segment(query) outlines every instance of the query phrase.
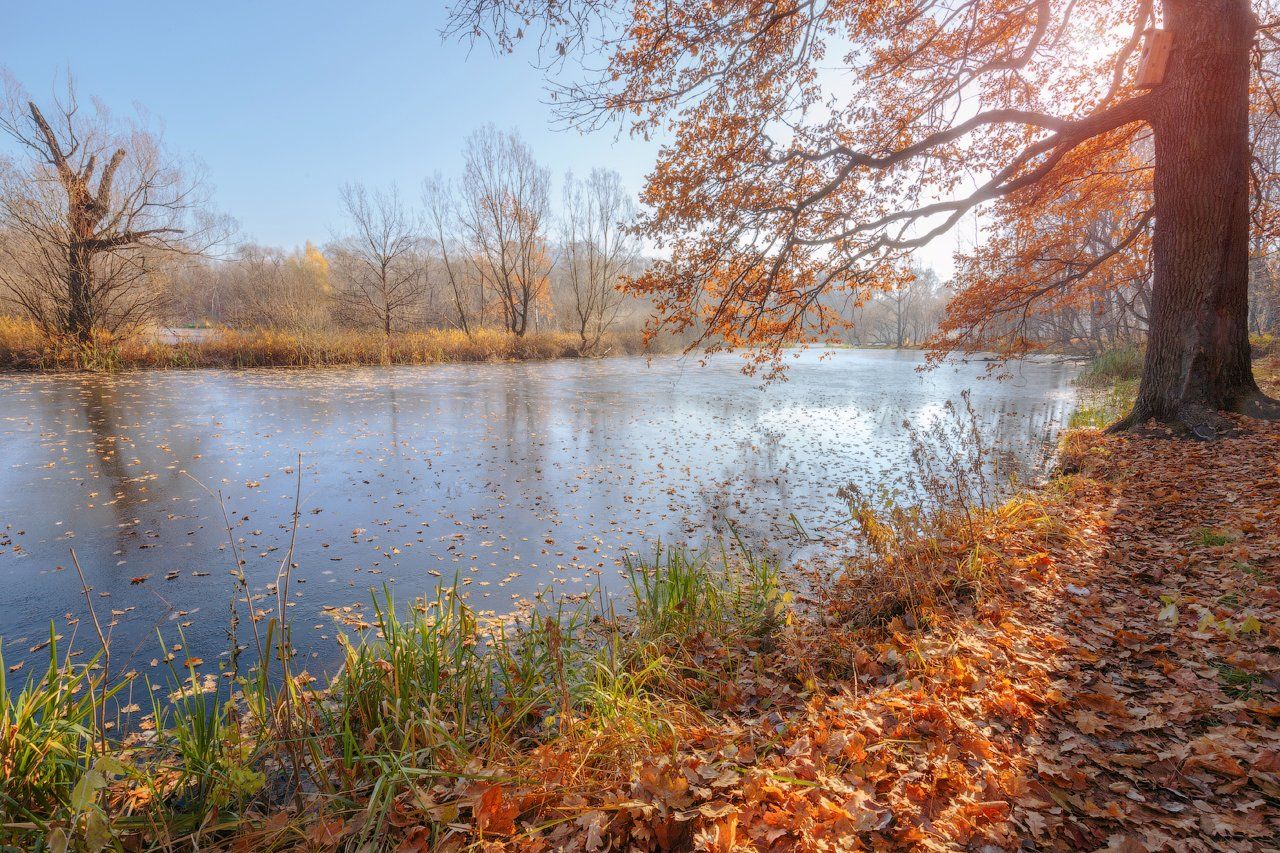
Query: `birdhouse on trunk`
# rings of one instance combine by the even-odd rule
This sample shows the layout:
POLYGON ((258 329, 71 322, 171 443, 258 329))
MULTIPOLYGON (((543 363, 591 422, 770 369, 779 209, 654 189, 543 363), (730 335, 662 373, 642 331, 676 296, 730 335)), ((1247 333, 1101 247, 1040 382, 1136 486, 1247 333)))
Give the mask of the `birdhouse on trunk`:
POLYGON ((1144 45, 1135 83, 1136 88, 1148 89, 1156 87, 1163 81, 1172 47, 1173 33, 1162 29, 1152 29, 1145 34, 1144 45))

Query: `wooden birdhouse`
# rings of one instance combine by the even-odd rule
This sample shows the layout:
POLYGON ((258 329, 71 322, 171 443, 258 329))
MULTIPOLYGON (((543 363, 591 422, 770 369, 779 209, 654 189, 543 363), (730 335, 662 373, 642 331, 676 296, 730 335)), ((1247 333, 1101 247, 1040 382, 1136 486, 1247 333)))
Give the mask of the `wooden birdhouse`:
POLYGON ((1172 46, 1173 32, 1161 29, 1151 29, 1145 34, 1144 45, 1135 83, 1136 88, 1151 89, 1163 82, 1172 46))

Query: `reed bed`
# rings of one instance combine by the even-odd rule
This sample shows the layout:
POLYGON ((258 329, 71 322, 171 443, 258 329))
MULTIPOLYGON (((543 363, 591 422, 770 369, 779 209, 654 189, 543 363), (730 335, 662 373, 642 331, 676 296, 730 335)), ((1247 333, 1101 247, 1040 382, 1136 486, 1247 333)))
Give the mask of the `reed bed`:
POLYGON ((468 334, 452 329, 437 329, 393 334, 389 339, 381 333, 347 330, 309 331, 217 329, 203 340, 172 343, 156 341, 154 335, 140 333, 121 337, 99 335, 89 344, 50 337, 31 322, 0 317, 0 370, 113 370, 143 368, 195 368, 314 367, 540 360, 639 353, 645 351, 642 333, 612 332, 587 353, 576 335, 551 331, 530 332, 520 337, 499 329, 477 329, 468 334))

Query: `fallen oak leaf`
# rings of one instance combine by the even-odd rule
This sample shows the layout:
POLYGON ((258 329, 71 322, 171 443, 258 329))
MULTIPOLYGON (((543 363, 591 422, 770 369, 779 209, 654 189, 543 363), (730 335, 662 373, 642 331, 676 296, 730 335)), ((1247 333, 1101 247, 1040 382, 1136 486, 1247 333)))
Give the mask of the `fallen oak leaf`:
POLYGON ((514 831, 514 822, 520 811, 518 803, 506 801, 503 785, 494 785, 488 786, 473 808, 478 831, 483 834, 488 833, 508 835, 514 831))

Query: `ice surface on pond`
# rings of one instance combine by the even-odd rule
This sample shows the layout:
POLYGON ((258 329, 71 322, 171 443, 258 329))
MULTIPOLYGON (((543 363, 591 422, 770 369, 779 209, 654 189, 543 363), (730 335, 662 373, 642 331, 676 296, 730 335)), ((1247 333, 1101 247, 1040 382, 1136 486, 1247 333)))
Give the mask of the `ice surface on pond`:
MULTIPOLYGON (((74 546, 102 616, 113 615, 113 668, 144 667, 159 653, 158 626, 172 645, 181 625, 190 653, 212 662, 223 648, 233 563, 219 505, 199 484, 222 492, 251 585, 260 592, 271 582, 288 545, 298 454, 302 453, 301 508, 291 600, 295 642, 322 667, 336 653, 334 607, 356 620, 369 611, 369 589, 387 583, 404 599, 459 577, 475 607, 500 613, 546 586, 566 593, 619 586, 619 564, 626 552, 650 552, 655 541, 705 543, 729 520, 751 539, 780 541, 793 531, 791 513, 812 533, 848 515, 835 491, 849 482, 868 484, 898 477, 908 460, 904 418, 925 426, 965 389, 998 445, 1031 460, 1070 412, 1072 366, 1046 362, 1019 364, 1006 382, 984 379, 985 364, 949 365, 922 374, 917 353, 839 350, 796 357, 786 381, 766 386, 740 373, 740 359, 617 358, 539 363, 307 370, 137 372, 113 375, 0 375, 2 465, 0 469, 0 626, 7 666, 20 661, 47 639, 50 619, 65 636, 85 607, 68 552, 74 546)), ((91 646, 90 633, 81 630, 77 645, 91 646)))

